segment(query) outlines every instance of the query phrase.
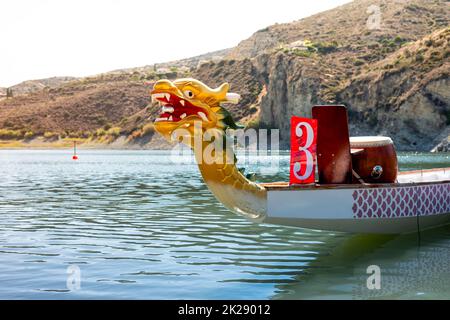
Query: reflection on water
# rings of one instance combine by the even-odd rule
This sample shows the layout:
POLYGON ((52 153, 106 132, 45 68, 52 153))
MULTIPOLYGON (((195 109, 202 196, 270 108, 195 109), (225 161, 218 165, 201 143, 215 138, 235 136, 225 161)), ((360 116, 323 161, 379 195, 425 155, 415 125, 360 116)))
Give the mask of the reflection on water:
POLYGON ((278 286, 279 292, 272 298, 279 299, 450 299, 450 226, 422 232, 420 243, 416 234, 400 236, 386 235, 357 235, 346 238, 330 251, 327 257, 312 262, 310 270, 297 276, 296 281, 286 285, 278 286), (377 290, 369 290, 366 283, 371 273, 367 273, 367 268, 373 265, 379 266, 381 273, 381 288, 377 290))
MULTIPOLYGON (((0 298, 66 299, 79 298, 245 299, 348 298, 450 298, 450 228, 446 227, 422 234, 421 247, 417 245, 417 235, 381 237, 341 234, 250 223, 224 209, 207 190, 194 164, 172 165, 166 152, 146 151, 80 151, 80 161, 72 161, 68 151, 12 151, 2 150, 0 157, 0 298), (382 275, 382 290, 366 290, 366 267, 372 264, 380 265, 382 275), (76 264, 81 270, 81 290, 70 291, 67 286, 67 268, 76 264)), ((449 165, 449 155, 405 154, 399 157, 403 169, 449 165)), ((276 176, 260 176, 260 180, 268 181, 287 178, 288 154, 278 156, 283 170, 276 176)), ((248 170, 257 172, 258 164, 252 163, 248 170)))

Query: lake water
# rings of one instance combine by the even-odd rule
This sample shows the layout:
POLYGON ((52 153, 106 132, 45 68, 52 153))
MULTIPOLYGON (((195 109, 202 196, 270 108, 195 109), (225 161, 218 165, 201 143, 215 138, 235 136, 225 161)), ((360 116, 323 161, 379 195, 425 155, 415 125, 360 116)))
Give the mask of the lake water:
MULTIPOLYGON (((241 299, 376 299, 391 298, 414 299, 450 299, 450 226, 422 233, 420 245, 416 234, 401 236, 364 236, 253 224, 231 213, 215 200, 204 184, 195 164, 173 165, 167 151, 103 151, 79 150, 79 161, 72 161, 70 151, 0 150, 0 299, 6 299, 241 299), (368 290, 366 268, 375 264, 381 269, 381 290, 368 290)), ((450 154, 400 154, 400 170, 450 166, 450 154)), ((277 176, 259 176, 262 181, 286 179, 288 175, 288 153, 276 156, 281 168, 277 176)), ((255 169, 274 158, 249 165, 255 169)))

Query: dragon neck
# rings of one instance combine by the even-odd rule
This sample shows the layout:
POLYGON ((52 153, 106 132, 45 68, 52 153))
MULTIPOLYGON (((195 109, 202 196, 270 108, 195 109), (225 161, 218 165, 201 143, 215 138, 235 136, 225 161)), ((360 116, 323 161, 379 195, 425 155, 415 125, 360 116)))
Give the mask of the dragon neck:
POLYGON ((198 166, 202 176, 210 191, 214 194, 217 199, 229 209, 248 218, 258 221, 263 219, 266 213, 266 191, 264 187, 247 179, 239 170, 236 165, 236 158, 233 149, 225 145, 223 152, 213 152, 209 153, 207 148, 210 143, 202 142, 201 146, 195 147, 193 149, 198 166))

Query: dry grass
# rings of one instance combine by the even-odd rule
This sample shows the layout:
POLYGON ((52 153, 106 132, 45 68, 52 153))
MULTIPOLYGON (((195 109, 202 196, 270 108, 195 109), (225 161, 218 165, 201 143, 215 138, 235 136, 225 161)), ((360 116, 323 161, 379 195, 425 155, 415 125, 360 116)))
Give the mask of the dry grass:
POLYGON ((76 141, 80 145, 81 145, 89 141, 88 139, 73 139, 69 138, 65 139, 61 139, 50 141, 41 137, 29 141, 23 140, 0 140, 0 149, 30 148, 35 149, 58 149, 69 148, 73 147, 73 142, 76 141))
POLYGON ((81 80, 73 83, 66 84, 60 87, 0 101, 0 128, 15 130, 32 131, 41 136, 46 132, 51 132, 62 134, 83 136, 86 132, 91 133, 108 124, 112 127, 123 118, 134 114, 145 108, 150 100, 148 90, 143 83, 126 81, 114 82, 83 83, 81 80))

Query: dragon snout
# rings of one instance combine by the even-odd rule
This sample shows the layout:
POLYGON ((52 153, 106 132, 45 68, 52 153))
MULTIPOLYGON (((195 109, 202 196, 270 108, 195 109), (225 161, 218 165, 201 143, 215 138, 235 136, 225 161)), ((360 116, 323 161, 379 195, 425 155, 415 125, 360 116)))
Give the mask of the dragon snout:
POLYGON ((164 80, 159 80, 154 84, 153 89, 151 92, 151 94, 160 92, 176 90, 177 88, 170 80, 162 79, 164 80))

